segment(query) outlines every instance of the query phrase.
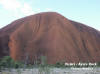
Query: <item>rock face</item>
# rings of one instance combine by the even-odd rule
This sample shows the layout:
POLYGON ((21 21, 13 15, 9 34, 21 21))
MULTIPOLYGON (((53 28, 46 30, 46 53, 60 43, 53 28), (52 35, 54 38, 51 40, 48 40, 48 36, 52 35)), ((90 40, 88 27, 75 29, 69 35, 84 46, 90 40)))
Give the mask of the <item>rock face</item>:
POLYGON ((15 60, 25 60, 27 56, 28 58, 31 62, 33 62, 40 59, 40 56, 46 56, 49 64, 54 64, 57 62, 65 61, 66 62, 100 62, 100 32, 92 28, 87 26, 80 23, 75 22, 65 18, 65 17, 57 13, 53 12, 44 12, 46 13, 41 13, 29 16, 18 20, 10 24, 4 28, 0 30, 0 52, 1 50, 0 55, 1 57, 5 55, 11 55, 11 57, 15 60), (8 52, 3 52, 6 51, 8 52))

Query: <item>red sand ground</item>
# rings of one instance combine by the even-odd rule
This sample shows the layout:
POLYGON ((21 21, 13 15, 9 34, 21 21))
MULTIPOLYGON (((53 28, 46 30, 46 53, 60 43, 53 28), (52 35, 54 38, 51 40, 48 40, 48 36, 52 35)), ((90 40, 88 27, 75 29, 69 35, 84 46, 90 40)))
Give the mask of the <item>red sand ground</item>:
POLYGON ((0 30, 0 57, 7 55, 11 55, 12 58, 16 60, 25 60, 25 57, 28 56, 30 61, 33 62, 38 59, 39 61, 40 56, 46 56, 47 58, 48 63, 53 64, 57 62, 57 61, 62 62, 60 61, 73 62, 80 62, 78 61, 85 62, 100 62, 100 32, 92 28, 87 26, 80 23, 75 22, 65 18, 65 17, 57 13, 53 12, 44 12, 46 13, 41 13, 33 15, 17 20, 0 30))

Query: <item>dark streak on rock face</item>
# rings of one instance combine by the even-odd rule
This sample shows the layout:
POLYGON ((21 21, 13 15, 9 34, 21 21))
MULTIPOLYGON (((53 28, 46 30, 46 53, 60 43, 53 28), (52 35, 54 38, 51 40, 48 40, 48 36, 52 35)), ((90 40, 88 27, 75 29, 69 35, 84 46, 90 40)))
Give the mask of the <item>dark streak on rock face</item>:
POLYGON ((36 60, 40 60, 41 55, 42 56, 46 56, 48 61, 48 63, 53 64, 59 61, 63 60, 67 62, 78 62, 82 61, 89 62, 100 62, 100 32, 92 28, 87 26, 80 23, 75 22, 67 19, 63 16, 57 13, 53 12, 44 12, 46 13, 41 13, 23 18, 16 21, 12 23, 0 30, 0 58, 6 55, 10 55, 14 60, 25 60, 25 57, 28 56, 31 63, 35 61, 36 60))

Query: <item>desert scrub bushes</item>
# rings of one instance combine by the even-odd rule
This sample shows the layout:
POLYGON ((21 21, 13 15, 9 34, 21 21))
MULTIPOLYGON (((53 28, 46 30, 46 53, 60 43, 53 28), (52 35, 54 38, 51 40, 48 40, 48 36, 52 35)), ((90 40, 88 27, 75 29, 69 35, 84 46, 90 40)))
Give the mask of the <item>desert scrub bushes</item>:
POLYGON ((47 63, 47 59, 46 56, 42 56, 40 57, 41 63, 38 68, 38 74, 50 74, 50 68, 47 63))
POLYGON ((9 68, 18 68, 23 67, 24 64, 21 62, 15 61, 9 56, 4 56, 4 57, 0 59, 0 69, 9 68))
MULTIPOLYGON (((73 66, 72 64, 72 66, 68 65, 68 66, 64 64, 67 62, 63 61, 59 61, 55 63, 57 64, 49 64, 48 65, 46 56, 41 56, 39 62, 37 59, 34 64, 30 64, 29 62, 29 64, 25 64, 25 62, 14 61, 10 56, 4 56, 4 57, 0 59, 0 69, 7 68, 25 68, 23 67, 28 68, 34 68, 32 67, 36 68, 41 67, 39 68, 50 67, 48 68, 53 67, 59 68, 72 67, 91 67, 93 66, 89 66, 89 65, 88 61, 86 64, 88 65, 82 65, 83 66, 77 65, 77 64, 73 66)), ((98 62, 97 65, 97 67, 100 67, 100 62, 98 62)), ((28 59, 28 61, 29 61, 29 60, 28 59)), ((82 63, 82 62, 81 61, 81 63, 82 63)))
POLYGON ((100 62, 98 62, 97 65, 97 67, 100 67, 100 62))
POLYGON ((58 63, 57 61, 55 65, 54 63, 54 67, 61 68, 65 68, 66 66, 65 67, 65 62, 63 61, 58 61, 58 63))

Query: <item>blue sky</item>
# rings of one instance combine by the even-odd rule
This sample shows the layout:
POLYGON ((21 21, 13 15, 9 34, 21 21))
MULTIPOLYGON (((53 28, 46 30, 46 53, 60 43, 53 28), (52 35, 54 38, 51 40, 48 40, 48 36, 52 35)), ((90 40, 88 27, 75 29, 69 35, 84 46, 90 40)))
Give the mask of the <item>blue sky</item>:
POLYGON ((15 20, 29 15, 35 14, 41 12, 52 11, 57 12, 63 15, 67 18, 75 21, 80 22, 87 25, 95 28, 99 30, 100 30, 100 0, 0 0, 0 28, 4 27, 5 26, 15 20))

